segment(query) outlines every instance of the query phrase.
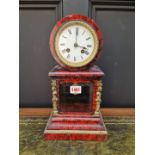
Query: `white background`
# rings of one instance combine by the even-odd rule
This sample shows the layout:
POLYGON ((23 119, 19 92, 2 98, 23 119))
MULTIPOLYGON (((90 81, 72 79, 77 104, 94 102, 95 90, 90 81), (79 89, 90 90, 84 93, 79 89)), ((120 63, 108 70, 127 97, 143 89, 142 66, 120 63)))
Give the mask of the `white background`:
MULTIPOLYGON (((155 155, 155 0, 136 0, 136 78, 135 76, 136 82, 136 155, 155 155)), ((7 0, 1 1, 0 18, 0 81, 0 143, 0 155, 19 155, 19 124, 19 115, 18 111, 19 103, 19 25, 19 1, 7 0)))

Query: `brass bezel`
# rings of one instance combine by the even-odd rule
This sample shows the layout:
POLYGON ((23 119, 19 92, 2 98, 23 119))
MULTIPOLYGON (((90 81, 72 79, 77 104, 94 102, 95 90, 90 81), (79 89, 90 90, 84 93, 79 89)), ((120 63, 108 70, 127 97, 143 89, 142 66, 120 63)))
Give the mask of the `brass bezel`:
POLYGON ((92 61, 95 57, 98 51, 99 44, 98 37, 96 32, 92 27, 92 26, 83 21, 79 21, 75 20, 76 21, 70 21, 66 23, 65 23, 60 27, 55 35, 54 41, 54 45, 55 51, 60 60, 66 65, 68 66, 75 67, 81 67, 86 65, 92 61), (80 25, 84 27, 90 31, 93 37, 94 41, 94 48, 91 54, 87 59, 82 62, 78 62, 76 63, 68 61, 61 55, 58 44, 58 41, 60 37, 60 35, 64 29, 67 29, 65 28, 69 27, 73 25, 80 25))

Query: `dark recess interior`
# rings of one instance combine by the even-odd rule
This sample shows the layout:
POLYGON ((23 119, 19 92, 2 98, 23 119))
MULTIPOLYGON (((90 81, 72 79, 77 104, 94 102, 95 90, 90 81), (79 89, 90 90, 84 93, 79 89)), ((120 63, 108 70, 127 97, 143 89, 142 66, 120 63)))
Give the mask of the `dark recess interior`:
POLYGON ((60 85, 59 89, 60 93, 61 94, 59 98, 60 98, 60 111, 66 112, 68 111, 79 112, 83 111, 88 112, 91 110, 92 101, 91 96, 91 88, 92 90, 91 84, 87 84, 81 83, 77 85, 81 86, 82 90, 81 94, 71 94, 70 91, 70 86, 74 85, 72 84, 74 83, 67 83, 61 82, 60 85))

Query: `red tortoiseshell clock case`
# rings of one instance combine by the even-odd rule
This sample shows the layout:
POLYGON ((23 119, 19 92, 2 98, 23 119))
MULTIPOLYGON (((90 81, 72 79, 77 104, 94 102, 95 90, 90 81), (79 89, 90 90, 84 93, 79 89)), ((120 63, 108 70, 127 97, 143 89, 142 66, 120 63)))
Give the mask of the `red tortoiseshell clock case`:
POLYGON ((51 34, 50 35, 50 42, 49 40, 50 49, 51 53, 56 61, 64 68, 70 70, 83 70, 88 68, 93 65, 93 64, 99 56, 100 53, 103 47, 103 38, 102 33, 96 23, 91 18, 77 14, 71 14, 73 15, 69 15, 63 18, 59 21, 57 23, 52 30, 51 34), (55 38, 56 34, 59 29, 65 22, 74 21, 76 20, 81 21, 87 22, 86 23, 88 24, 96 31, 99 43, 99 44, 95 57, 87 64, 81 67, 72 67, 65 64, 60 60, 55 50, 54 43, 55 38))
POLYGON ((75 15, 70 15, 65 17, 59 21, 57 23, 54 27, 51 33, 50 38, 50 47, 51 53, 55 59, 59 64, 59 65, 52 68, 48 75, 51 79, 52 100, 53 110, 49 119, 46 127, 44 133, 44 140, 84 140, 103 141, 107 140, 107 131, 104 123, 103 118, 100 112, 100 108, 102 91, 102 78, 104 74, 101 69, 93 64, 96 59, 99 55, 103 46, 103 41, 102 34, 97 25, 91 18, 83 16, 78 14, 73 14, 75 15), (64 23, 73 20, 81 20, 89 23, 92 27, 97 33, 98 38, 99 42, 99 47, 97 52, 94 58, 91 62, 84 66, 75 68, 65 65, 58 57, 54 48, 54 40, 56 33, 59 28, 64 23), (81 92, 78 94, 71 93, 71 86, 77 86, 81 87, 81 92))

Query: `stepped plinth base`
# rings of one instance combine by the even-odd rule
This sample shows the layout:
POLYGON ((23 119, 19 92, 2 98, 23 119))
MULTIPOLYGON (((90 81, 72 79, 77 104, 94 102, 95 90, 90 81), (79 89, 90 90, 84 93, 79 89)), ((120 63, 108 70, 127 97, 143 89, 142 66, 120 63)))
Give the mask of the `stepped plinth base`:
POLYGON ((44 139, 47 140, 84 140, 101 141, 105 141, 107 138, 107 133, 106 128, 103 121, 101 114, 97 115, 93 115, 86 113, 87 114, 75 113, 67 113, 65 114, 60 114, 56 115, 52 114, 50 117, 44 132, 44 139))

